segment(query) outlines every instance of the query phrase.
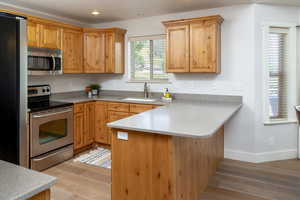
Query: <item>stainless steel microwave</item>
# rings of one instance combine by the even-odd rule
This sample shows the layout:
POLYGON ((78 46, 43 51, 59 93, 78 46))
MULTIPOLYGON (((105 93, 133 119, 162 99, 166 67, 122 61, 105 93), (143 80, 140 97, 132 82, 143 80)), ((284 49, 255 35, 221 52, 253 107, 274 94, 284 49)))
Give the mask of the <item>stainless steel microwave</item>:
POLYGON ((62 74, 63 72, 63 61, 62 50, 56 49, 38 48, 28 47, 28 74, 31 75, 51 75, 62 74))

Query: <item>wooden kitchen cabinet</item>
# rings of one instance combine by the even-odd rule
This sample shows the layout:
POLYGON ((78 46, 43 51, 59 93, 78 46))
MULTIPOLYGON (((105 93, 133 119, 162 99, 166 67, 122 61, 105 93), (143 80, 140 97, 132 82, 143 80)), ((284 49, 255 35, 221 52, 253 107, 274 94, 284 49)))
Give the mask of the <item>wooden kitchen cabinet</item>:
MULTIPOLYGON (((83 147, 84 147, 85 143, 84 145, 84 111, 82 112, 74 113, 74 149, 79 149, 83 147)), ((82 105, 83 107, 83 104, 78 104, 74 106, 75 108, 82 105)))
POLYGON ((124 73, 124 53, 124 41, 126 30, 121 29, 117 28, 101 29, 89 28, 84 28, 84 69, 85 73, 117 73, 119 74, 124 73))
POLYGON ((95 128, 95 103, 93 102, 89 102, 91 103, 85 103, 84 123, 84 130, 85 128, 84 137, 84 143, 85 145, 89 145, 93 143, 94 142, 95 128))
POLYGON ((80 103, 74 105, 74 149, 77 150, 88 146, 94 143, 94 142, 104 144, 111 145, 111 139, 112 131, 108 126, 107 128, 107 123, 119 120, 157 107, 160 105, 140 104, 134 104, 117 102, 95 101, 97 102, 80 103))
POLYGON ((106 69, 105 60, 105 54, 106 56, 105 49, 105 33, 99 32, 101 33, 84 33, 84 72, 87 73, 105 73, 106 69))
POLYGON ((213 20, 198 22, 190 24, 190 72, 211 72, 220 73, 220 27, 218 23, 213 20))
POLYGON ((40 29, 40 47, 44 48, 57 49, 61 49, 61 40, 62 28, 58 26, 53 25, 41 24, 40 29))
POLYGON ((74 105, 74 149, 76 150, 82 148, 91 144, 94 142, 95 122, 95 106, 94 102, 90 102, 88 103, 78 104, 74 105))
POLYGON ((63 69, 64 73, 69 73, 73 74, 82 73, 84 72, 83 67, 83 32, 65 28, 64 30, 63 28, 63 34, 62 39, 63 37, 63 43, 62 47, 63 51, 63 69))
POLYGON ((109 144, 109 131, 107 126, 106 125, 108 121, 108 117, 107 104, 106 102, 98 101, 95 106, 95 141, 99 143, 108 144, 109 144))
POLYGON ((220 66, 221 34, 220 30, 223 19, 221 16, 217 15, 216 16, 212 16, 188 19, 177 20, 162 22, 166 26, 167 36, 167 72, 172 72, 176 73, 189 72, 214 73, 220 73, 220 66))
POLYGON ((28 46, 33 47, 39 47, 40 45, 40 24, 37 23, 32 21, 28 21, 27 24, 27 36, 28 46))
POLYGON ((168 27, 167 30, 167 42, 168 46, 167 51, 167 72, 189 72, 189 25, 182 25, 180 26, 168 27))

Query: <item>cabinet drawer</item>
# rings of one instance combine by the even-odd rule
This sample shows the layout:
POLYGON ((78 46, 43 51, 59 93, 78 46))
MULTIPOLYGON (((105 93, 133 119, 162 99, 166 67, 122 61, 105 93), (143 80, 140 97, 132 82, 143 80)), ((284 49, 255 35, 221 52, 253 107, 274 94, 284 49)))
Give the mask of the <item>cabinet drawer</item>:
POLYGON ((152 105, 153 110, 154 109, 162 106, 163 105, 152 105))
POLYGON ((80 113, 84 112, 84 104, 75 104, 74 109, 74 113, 80 113))
POLYGON ((119 112, 113 111, 109 111, 108 114, 108 122, 111 122, 119 120, 130 116, 130 113, 126 112, 119 112))
POLYGON ((116 103, 110 102, 112 103, 108 103, 108 110, 111 111, 116 111, 125 112, 129 112, 129 104, 123 103, 116 103))
POLYGON ((154 107, 152 105, 136 104, 130 104, 130 112, 133 113, 139 113, 144 112, 148 110, 150 110, 154 107))

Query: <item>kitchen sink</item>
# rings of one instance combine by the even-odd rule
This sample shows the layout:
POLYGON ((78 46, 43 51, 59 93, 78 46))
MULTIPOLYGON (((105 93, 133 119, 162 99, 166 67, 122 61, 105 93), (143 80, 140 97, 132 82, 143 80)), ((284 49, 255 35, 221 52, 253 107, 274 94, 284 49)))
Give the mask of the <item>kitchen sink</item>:
POLYGON ((157 101, 157 99, 145 98, 125 98, 122 100, 126 101, 141 102, 148 102, 149 103, 157 101))

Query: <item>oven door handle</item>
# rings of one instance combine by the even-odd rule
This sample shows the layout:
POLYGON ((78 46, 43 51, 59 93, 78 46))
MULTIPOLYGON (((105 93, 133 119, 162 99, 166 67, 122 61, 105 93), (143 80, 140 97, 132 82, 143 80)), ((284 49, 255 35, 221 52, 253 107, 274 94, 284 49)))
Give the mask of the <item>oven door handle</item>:
POLYGON ((63 114, 68 112, 72 112, 72 109, 70 109, 63 111, 59 112, 49 113, 50 114, 36 115, 31 116, 34 118, 40 118, 47 117, 59 114, 63 114))

